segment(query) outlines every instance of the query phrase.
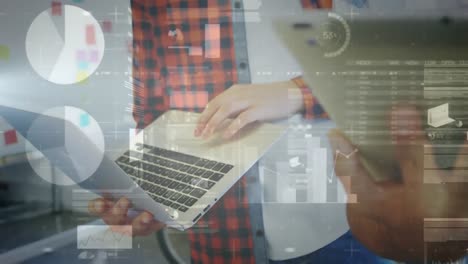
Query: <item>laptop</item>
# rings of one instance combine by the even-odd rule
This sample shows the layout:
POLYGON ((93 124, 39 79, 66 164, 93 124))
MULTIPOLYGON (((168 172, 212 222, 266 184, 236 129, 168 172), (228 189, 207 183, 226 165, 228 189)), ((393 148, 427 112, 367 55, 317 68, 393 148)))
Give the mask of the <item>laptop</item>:
POLYGON ((455 122, 455 120, 449 117, 449 104, 447 103, 436 107, 428 109, 428 114, 427 112, 428 118, 428 124, 433 127, 437 128, 455 122))
MULTIPOLYGON (((280 37, 302 67, 304 77, 326 111, 348 138, 359 150, 362 164, 377 181, 399 178, 400 172, 394 157, 394 142, 391 131, 396 129, 396 120, 389 120, 390 109, 395 109, 401 104, 414 106, 421 110, 423 116, 421 121, 425 126, 425 130, 416 132, 420 135, 428 133, 428 129, 452 122, 448 114, 449 103, 454 119, 459 120, 466 120, 466 98, 463 93, 468 90, 468 34, 468 20, 462 16, 444 17, 440 16, 426 17, 422 14, 417 16, 377 17, 346 16, 335 13, 317 11, 303 16, 285 18, 276 22, 276 28, 280 37), (433 115, 428 117, 424 116, 429 112, 433 115)), ((466 134, 466 128, 461 127, 439 132, 460 135, 457 140, 438 141, 434 149, 453 154, 451 158, 446 155, 438 155, 436 161, 443 159, 444 167, 450 167, 466 134)), ((407 144, 421 144, 414 139, 407 144)), ((421 158, 425 155, 421 149, 421 158)))
POLYGON ((253 124, 249 126, 232 139, 224 141, 221 137, 222 130, 228 126, 232 121, 225 122, 219 132, 207 140, 195 138, 193 134, 199 114, 180 111, 168 111, 140 132, 131 140, 132 144, 122 148, 121 154, 115 161, 109 158, 75 125, 63 118, 49 116, 11 107, 0 106, 0 115, 5 119, 55 166, 85 189, 117 199, 124 196, 129 198, 137 211, 144 210, 151 212, 156 219, 176 229, 184 230, 194 225, 262 156, 286 131, 286 127, 270 124, 253 124), (100 165, 92 176, 88 178, 80 174, 87 165, 86 160, 90 158, 102 158, 100 165), (67 143, 66 137, 75 139, 76 144, 67 143), (32 124, 40 118, 41 126, 32 124), (68 155, 72 152, 80 155, 68 155), (87 155, 87 159, 79 158, 87 155))

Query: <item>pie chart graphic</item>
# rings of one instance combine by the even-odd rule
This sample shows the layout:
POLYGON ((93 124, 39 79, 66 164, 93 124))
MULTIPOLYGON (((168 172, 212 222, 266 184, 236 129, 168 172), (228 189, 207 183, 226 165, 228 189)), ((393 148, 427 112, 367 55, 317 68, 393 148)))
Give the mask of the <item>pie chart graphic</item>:
POLYGON ((30 164, 35 173, 43 179, 53 184, 61 186, 70 186, 84 181, 94 174, 100 165, 104 156, 105 146, 104 134, 99 124, 90 114, 83 110, 72 106, 66 106, 64 107, 57 107, 49 109, 42 113, 31 125, 26 136, 27 141, 26 143, 27 157, 30 164), (54 173, 52 173, 52 168, 55 168, 54 173))
POLYGON ((29 62, 36 73, 44 79, 56 84, 63 85, 73 84, 83 82, 93 74, 99 66, 104 55, 105 41, 102 30, 97 20, 87 11, 75 6, 69 5, 64 5, 60 14, 55 13, 51 8, 39 14, 33 21, 28 31, 26 39, 26 52, 29 62))

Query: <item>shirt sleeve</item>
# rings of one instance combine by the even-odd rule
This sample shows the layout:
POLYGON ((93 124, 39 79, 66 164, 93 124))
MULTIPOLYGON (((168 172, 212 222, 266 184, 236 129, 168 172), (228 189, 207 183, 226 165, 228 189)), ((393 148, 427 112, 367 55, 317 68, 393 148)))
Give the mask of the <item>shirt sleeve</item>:
POLYGON ((311 89, 307 85, 301 75, 293 79, 292 80, 300 89, 303 97, 304 105, 303 117, 306 119, 328 119, 329 117, 328 115, 318 101, 318 100, 312 93, 311 89))
POLYGON ((133 79, 133 116, 138 129, 142 129, 148 125, 156 119, 169 108, 169 97, 165 92, 165 84, 161 77, 161 69, 158 65, 163 63, 160 58, 156 50, 160 49, 164 51, 160 40, 151 33, 155 30, 154 26, 151 22, 153 18, 148 16, 145 10, 152 9, 159 13, 161 8, 151 1, 139 0, 131 0, 132 12, 132 18, 133 40, 130 48, 133 55, 132 75, 133 79))
POLYGON ((301 0, 302 7, 305 9, 331 9, 333 6, 333 0, 301 0))
MULTIPOLYGON (((312 94, 311 90, 307 85, 302 77, 303 76, 299 76, 291 80, 300 88, 303 98, 304 102, 304 106, 303 117, 306 119, 325 118, 329 118, 328 114, 324 110, 322 106, 319 103, 316 97, 312 94)), ((333 0, 301 0, 302 7, 305 9, 333 9, 333 0)))

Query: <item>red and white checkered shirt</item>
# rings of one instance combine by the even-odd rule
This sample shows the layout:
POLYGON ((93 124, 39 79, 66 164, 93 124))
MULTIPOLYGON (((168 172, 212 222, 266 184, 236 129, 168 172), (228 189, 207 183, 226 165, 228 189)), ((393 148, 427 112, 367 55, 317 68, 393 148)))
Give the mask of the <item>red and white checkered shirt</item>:
MULTIPOLYGON (((232 6, 231 0, 132 0, 134 42, 133 43, 134 63, 133 67, 134 87, 134 115, 138 128, 144 128, 168 109, 178 109, 188 111, 202 111, 208 101, 238 82, 233 39, 232 6), (216 56, 201 56, 210 45, 210 37, 214 43, 219 43, 216 56), (220 26, 219 34, 206 33, 208 23, 220 26)), ((247 177, 243 176, 189 232, 192 263, 255 263, 248 199, 246 191, 247 177)), ((301 78, 292 79, 302 89, 305 107, 304 118, 326 117, 326 115, 301 78)), ((302 0, 303 7, 329 7, 331 0, 302 0)))

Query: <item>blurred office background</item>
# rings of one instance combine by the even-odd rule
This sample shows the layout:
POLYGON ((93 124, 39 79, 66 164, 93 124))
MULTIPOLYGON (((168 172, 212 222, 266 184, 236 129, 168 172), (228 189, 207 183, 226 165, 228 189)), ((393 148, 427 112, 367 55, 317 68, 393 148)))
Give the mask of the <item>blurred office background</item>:
MULTIPOLYGON (((56 107, 71 106, 88 113, 99 125, 102 130, 107 152, 112 157, 118 154, 119 148, 128 144, 129 135, 135 126, 131 113, 132 100, 131 81, 131 20, 128 0, 94 1, 71 0, 67 1, 37 0, 0 0, 0 94, 0 104, 40 112, 56 107), (52 17, 58 18, 66 16, 65 9, 66 4, 76 6, 89 11, 99 24, 106 43, 104 53, 98 69, 86 80, 67 85, 60 85, 40 77, 31 66, 26 51, 28 36, 37 16, 44 12, 50 12, 52 17)), ((33 166, 40 166, 44 161, 41 156, 26 155, 25 139, 4 121, 0 120, 0 233, 3 238, 0 244, 0 263, 167 263, 156 237, 134 238, 132 242, 132 249, 120 250, 110 250, 78 249, 76 227, 93 223, 98 220, 89 215, 83 200, 77 200, 83 191, 75 186, 63 186, 52 184, 41 177, 33 170, 33 166)), ((177 250, 184 259, 188 261, 188 244, 185 234, 169 230, 168 240, 173 240, 177 250)), ((44 28, 43 39, 47 42, 47 32, 44 28)), ((58 173, 50 166, 50 174, 58 173)), ((66 36, 67 26, 62 26, 66 36)))

